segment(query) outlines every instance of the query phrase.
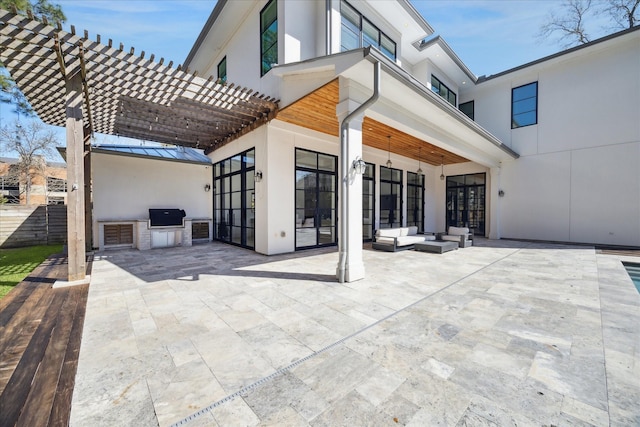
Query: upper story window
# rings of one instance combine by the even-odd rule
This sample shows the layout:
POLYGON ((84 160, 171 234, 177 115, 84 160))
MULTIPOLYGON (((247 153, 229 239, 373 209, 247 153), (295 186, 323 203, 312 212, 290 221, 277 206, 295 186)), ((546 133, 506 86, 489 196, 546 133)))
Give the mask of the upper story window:
POLYGON ((471 120, 475 120, 474 117, 474 100, 459 104, 459 110, 471 119, 471 120))
POLYGON ((341 2, 341 51, 346 51, 363 47, 373 46, 377 48, 392 60, 396 60, 396 44, 347 2, 343 0, 341 2))
POLYGON ((277 0, 271 0, 262 10, 260 14, 261 51, 261 76, 263 76, 271 69, 273 64, 277 64, 278 60, 278 43, 277 4, 277 0))
POLYGON ((512 129, 537 124, 537 90, 538 86, 537 81, 529 84, 518 87, 512 89, 512 114, 511 127, 512 129))
POLYGON ((431 80, 431 87, 432 91, 438 94, 445 99, 454 106, 458 105, 457 104, 457 97, 456 93, 452 91, 437 78, 432 75, 431 80))
POLYGON ((226 55, 220 62, 217 67, 218 79, 221 83, 226 83, 227 79, 227 60, 226 55))

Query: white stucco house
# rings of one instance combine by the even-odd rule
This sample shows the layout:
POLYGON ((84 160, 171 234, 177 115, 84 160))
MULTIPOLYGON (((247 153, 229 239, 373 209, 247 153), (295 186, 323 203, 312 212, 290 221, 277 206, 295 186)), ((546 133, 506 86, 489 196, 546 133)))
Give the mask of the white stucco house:
MULTIPOLYGON (((267 125, 208 153, 214 167, 213 238, 272 254, 337 243, 341 216, 346 217, 348 248, 370 238, 376 229, 401 225, 416 225, 423 231, 445 231, 448 226, 469 226, 476 234, 494 238, 510 238, 628 246, 640 246, 640 30, 636 27, 492 76, 476 77, 408 1, 358 1, 334 0, 307 2, 264 0, 237 2, 220 0, 216 5, 184 64, 199 73, 260 90, 280 100, 278 115, 267 125), (360 157, 369 165, 364 175, 350 174, 342 180, 340 158, 347 169, 360 157), (350 194, 341 214, 341 193, 350 194), (354 115, 348 115, 369 100, 368 104, 354 115)), ((351 274, 360 275, 358 254, 351 258, 351 274)))
MULTIPOLYGON (((477 77, 407 0, 372 1, 323 0, 311 1, 261 0, 233 1, 219 0, 185 61, 184 68, 256 90, 279 100, 279 112, 271 121, 231 142, 205 150, 212 166, 211 192, 206 194, 196 185, 198 200, 184 201, 187 211, 192 203, 203 220, 211 219, 211 238, 269 255, 328 245, 340 245, 339 277, 350 282, 363 277, 362 242, 371 239, 377 229, 414 225, 421 231, 444 232, 450 226, 466 226, 479 236, 639 247, 640 239, 640 28, 629 29, 492 76, 477 77), (367 164, 365 173, 355 172, 359 159, 367 164)), ((94 168, 95 194, 99 194, 102 169, 94 168)), ((110 219, 96 199, 94 218, 110 219)), ((135 178, 124 178, 121 185, 129 185, 135 178)), ((200 187, 208 180, 205 171, 200 187)))

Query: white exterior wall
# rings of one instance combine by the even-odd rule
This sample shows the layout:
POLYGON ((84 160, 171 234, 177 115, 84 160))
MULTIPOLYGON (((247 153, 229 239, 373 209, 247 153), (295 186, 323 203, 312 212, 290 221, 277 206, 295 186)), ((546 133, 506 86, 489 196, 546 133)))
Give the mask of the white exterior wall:
MULTIPOLYGON (((274 120, 268 124, 209 154, 212 164, 252 148, 256 149, 256 170, 263 171, 263 179, 255 184, 256 202, 256 237, 255 250, 260 253, 270 255, 295 251, 295 149, 299 148, 339 156, 339 142, 338 138, 277 120, 274 120)), ((425 230, 434 231, 444 230, 444 191, 445 181, 439 181, 440 168, 422 163, 421 167, 425 173, 425 230)), ((380 166, 385 164, 388 158, 388 152, 363 145, 363 160, 376 165, 376 218, 375 229, 379 229, 379 190, 380 166)), ((414 172, 418 169, 418 161, 391 153, 391 158, 394 168, 403 170, 403 206, 406 211, 407 183, 407 171, 414 172)), ((487 169, 474 164, 468 164, 445 167, 445 173, 449 172, 448 167, 454 174, 483 172, 487 169)), ((406 225, 406 212, 403 212, 403 220, 406 225)))
POLYGON ((281 31, 284 33, 284 57, 279 61, 283 63, 292 63, 324 55, 325 50, 324 46, 316 44, 318 40, 324 40, 325 26, 324 7, 324 1, 319 2, 303 1, 294 1, 292 2, 282 2, 284 9, 284 15, 279 17, 278 23, 281 31))
POLYGON ((501 187, 506 192, 501 201, 501 237, 588 243, 640 246, 640 43, 637 31, 625 40, 619 37, 614 44, 606 42, 508 74, 480 84, 474 92, 465 94, 465 100, 475 99, 475 118, 478 123, 500 138, 522 157, 502 165, 501 187), (510 125, 512 87, 538 81, 538 124, 511 130, 510 125))
POLYGON ((184 209, 188 218, 212 218, 212 191, 204 192, 205 184, 212 184, 212 170, 210 166, 98 153, 92 153, 93 197, 93 222, 94 242, 99 242, 97 221, 122 221, 147 220, 149 216, 148 208, 177 208, 184 209))

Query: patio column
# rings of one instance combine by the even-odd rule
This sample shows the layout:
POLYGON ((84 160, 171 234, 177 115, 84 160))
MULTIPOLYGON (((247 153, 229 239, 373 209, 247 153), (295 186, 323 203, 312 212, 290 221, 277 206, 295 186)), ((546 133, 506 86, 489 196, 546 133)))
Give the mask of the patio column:
POLYGON ((501 171, 501 167, 494 167, 489 170, 490 182, 490 218, 489 239, 500 239, 501 235, 500 230, 500 226, 501 196, 499 196, 499 191, 501 191, 501 183, 500 177, 501 171))
POLYGON ((85 279, 86 267, 85 232, 85 206, 84 147, 84 137, 82 107, 83 95, 81 74, 79 71, 66 78, 66 104, 67 180, 68 184, 67 211, 68 278, 69 282, 77 281, 85 279))
MULTIPOLYGON (((339 179, 340 177, 339 207, 346 203, 346 209, 339 209, 338 213, 347 211, 347 218, 338 217, 339 231, 343 231, 339 221, 347 221, 346 236, 339 234, 338 239, 340 255, 345 257, 344 272, 345 283, 364 279, 364 270, 362 240, 362 175, 355 173, 352 165, 354 161, 362 156, 362 126, 364 113, 352 118, 346 130, 348 143, 346 161, 340 160, 339 179)), ((336 109, 339 122, 340 124, 348 114, 361 104, 347 99, 338 104, 336 109)), ((337 278, 342 274, 340 260, 336 270, 337 278)))

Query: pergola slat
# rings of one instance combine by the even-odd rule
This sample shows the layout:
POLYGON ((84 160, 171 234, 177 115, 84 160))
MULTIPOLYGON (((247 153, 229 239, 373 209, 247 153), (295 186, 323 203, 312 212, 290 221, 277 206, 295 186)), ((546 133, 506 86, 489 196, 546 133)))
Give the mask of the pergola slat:
POLYGON ((209 152, 275 117, 279 108, 275 99, 249 89, 229 84, 222 84, 211 77, 206 79, 179 67, 172 68, 173 63, 164 64, 164 58, 154 63, 154 54, 146 59, 143 51, 138 57, 132 48, 125 50, 122 44, 114 45, 110 39, 107 45, 100 43, 100 35, 90 41, 88 31, 77 31, 72 27, 71 32, 8 11, 0 10, 0 58, 41 119, 48 124, 65 126, 65 74, 82 71, 84 80, 85 113, 92 123, 92 130, 96 132, 201 148, 209 152))

